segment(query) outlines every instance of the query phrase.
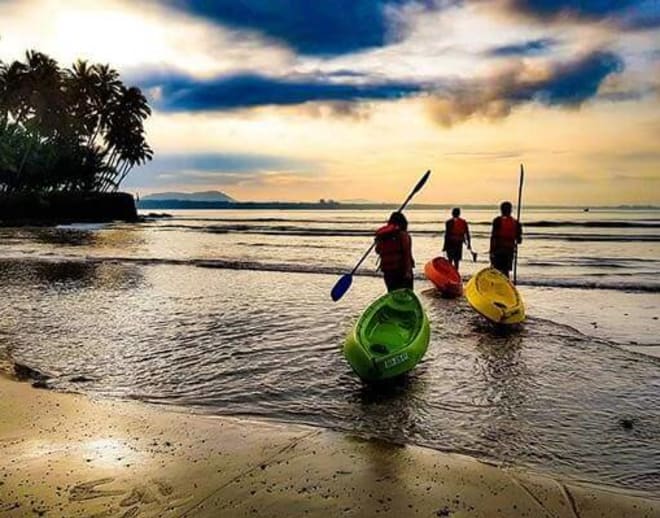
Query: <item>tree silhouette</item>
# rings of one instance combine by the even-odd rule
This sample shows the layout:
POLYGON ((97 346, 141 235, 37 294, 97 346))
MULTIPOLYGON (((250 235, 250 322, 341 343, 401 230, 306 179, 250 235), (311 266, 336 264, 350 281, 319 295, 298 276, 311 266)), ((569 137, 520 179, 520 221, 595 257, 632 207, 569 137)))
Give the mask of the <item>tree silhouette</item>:
POLYGON ((153 152, 147 143, 144 132, 144 121, 152 114, 146 99, 138 88, 124 86, 115 70, 106 65, 91 65, 79 59, 70 69, 61 69, 53 59, 42 53, 30 51, 25 55, 25 62, 15 61, 7 65, 0 61, 0 191, 115 191, 133 167, 152 159, 153 152))

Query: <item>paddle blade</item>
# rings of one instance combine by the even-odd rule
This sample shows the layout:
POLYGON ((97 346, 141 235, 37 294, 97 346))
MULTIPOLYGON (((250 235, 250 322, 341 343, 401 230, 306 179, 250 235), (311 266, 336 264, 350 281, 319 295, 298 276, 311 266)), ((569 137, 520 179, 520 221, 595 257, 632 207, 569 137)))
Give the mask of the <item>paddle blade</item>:
POLYGON ((340 278, 332 289, 331 293, 331 297, 333 301, 337 301, 347 292, 350 287, 352 283, 352 275, 346 274, 340 278))
POLYGON ((417 184, 413 190, 411 195, 412 195, 420 191, 423 187, 427 181, 431 173, 431 170, 428 170, 418 182, 417 184))

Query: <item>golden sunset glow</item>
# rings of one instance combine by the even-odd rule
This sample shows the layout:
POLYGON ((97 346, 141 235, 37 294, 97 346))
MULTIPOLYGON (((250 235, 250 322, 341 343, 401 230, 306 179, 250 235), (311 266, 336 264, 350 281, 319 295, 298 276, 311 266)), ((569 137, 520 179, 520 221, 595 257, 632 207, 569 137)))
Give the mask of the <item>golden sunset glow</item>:
MULTIPOLYGON (((147 138, 157 154, 154 162, 132 172, 125 189, 142 193, 166 190, 223 190, 239 200, 314 200, 321 198, 395 201, 421 171, 433 169, 433 182, 417 201, 445 203, 489 203, 511 195, 519 162, 524 162, 529 172, 528 197, 532 204, 651 204, 660 202, 660 95, 660 41, 656 29, 621 30, 611 18, 565 16, 547 22, 514 12, 497 1, 487 5, 471 2, 458 6, 432 9, 402 2, 385 5, 388 42, 333 54, 302 50, 265 30, 223 22, 223 18, 174 8, 171 2, 70 2, 13 0, 0 4, 0 60, 19 59, 27 48, 40 50, 67 64, 77 59, 111 63, 128 83, 140 85, 154 106, 154 114, 147 124, 147 138), (209 102, 209 93, 180 100, 194 88, 225 88, 226 79, 241 76, 283 84, 295 93, 295 100, 267 94, 238 102, 223 98, 209 102), (167 162, 172 156, 205 156, 204 167, 175 168, 167 162), (241 156, 241 167, 228 166, 222 156, 241 156), (298 92, 295 80, 322 93, 298 92), (252 168, 250 157, 260 157, 252 168), (356 87, 356 94, 341 90, 356 87)), ((250 90, 228 90, 227 97, 250 90)))

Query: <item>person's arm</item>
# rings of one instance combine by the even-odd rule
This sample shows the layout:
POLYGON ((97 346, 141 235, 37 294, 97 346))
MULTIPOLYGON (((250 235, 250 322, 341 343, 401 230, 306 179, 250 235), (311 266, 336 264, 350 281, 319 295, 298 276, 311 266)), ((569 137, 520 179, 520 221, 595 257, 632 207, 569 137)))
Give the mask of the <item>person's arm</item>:
POLYGON ((408 232, 402 232, 402 238, 404 262, 405 274, 411 273, 415 265, 414 259, 412 253, 412 241, 411 237, 408 232))
POLYGON ((521 223, 517 221, 517 233, 516 240, 517 244, 521 244, 522 242, 522 227, 521 223))
POLYGON ((496 217, 493 221, 492 225, 490 241, 490 253, 494 253, 495 241, 495 237, 499 221, 499 218, 496 217))
POLYGON ((468 250, 469 249, 471 249, 471 238, 469 228, 469 226, 466 221, 466 232, 465 237, 468 250))
POLYGON ((442 250, 445 251, 447 250, 447 246, 448 236, 450 232, 450 228, 451 220, 447 220, 445 223, 445 231, 444 235, 443 248, 442 250))

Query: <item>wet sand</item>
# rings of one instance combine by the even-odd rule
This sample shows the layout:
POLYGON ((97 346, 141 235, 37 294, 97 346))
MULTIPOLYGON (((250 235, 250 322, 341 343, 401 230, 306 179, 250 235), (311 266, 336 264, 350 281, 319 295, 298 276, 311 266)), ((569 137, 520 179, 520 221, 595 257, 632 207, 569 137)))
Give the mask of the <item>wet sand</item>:
POLYGON ((294 516, 342 516, 557 517, 651 517, 660 515, 660 501, 540 476, 514 469, 501 469, 467 457, 423 448, 363 440, 324 429, 229 418, 216 418, 166 410, 134 402, 91 399, 85 396, 35 389, 28 385, 0 377, 0 516, 84 516, 107 517, 162 516, 250 516, 271 517, 294 516))

